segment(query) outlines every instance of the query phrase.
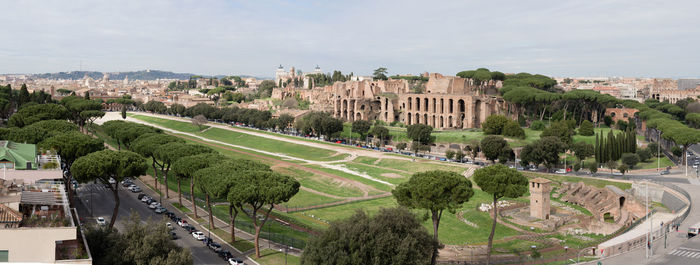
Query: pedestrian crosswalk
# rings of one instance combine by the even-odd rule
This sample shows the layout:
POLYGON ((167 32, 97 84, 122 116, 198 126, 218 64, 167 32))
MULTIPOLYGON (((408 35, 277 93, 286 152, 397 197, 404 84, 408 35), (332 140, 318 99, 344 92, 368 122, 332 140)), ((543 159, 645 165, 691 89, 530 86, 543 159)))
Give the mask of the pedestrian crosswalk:
POLYGON ((699 249, 677 248, 668 254, 673 255, 688 258, 700 258, 700 249, 699 249))

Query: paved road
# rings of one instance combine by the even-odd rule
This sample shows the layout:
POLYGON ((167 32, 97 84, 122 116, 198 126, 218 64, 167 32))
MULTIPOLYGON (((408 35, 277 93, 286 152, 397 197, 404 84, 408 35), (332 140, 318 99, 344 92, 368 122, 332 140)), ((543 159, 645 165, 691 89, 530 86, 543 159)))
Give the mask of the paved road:
POLYGON ((649 264, 659 265, 682 264, 700 264, 700 238, 697 237, 689 240, 685 243, 680 246, 673 249, 665 255, 653 261, 649 264))
MULTIPOLYGON (((85 206, 87 211, 93 211, 93 217, 85 216, 86 222, 94 222, 95 218, 99 216, 103 217, 109 222, 114 206, 113 193, 100 184, 82 184, 78 189, 78 195, 85 206)), ((141 218, 144 223, 147 219, 155 220, 166 217, 160 214, 157 214, 143 203, 137 199, 138 193, 133 193, 120 187, 120 203, 118 219, 115 227, 121 229, 132 211, 135 211, 141 218)), ((223 260, 217 254, 207 248, 202 242, 195 239, 182 228, 174 224, 176 234, 180 237, 176 241, 177 244, 188 249, 192 252, 194 264, 228 264, 223 260)), ((243 257, 239 253, 232 249, 224 246, 224 249, 229 251, 238 257, 243 257)), ((201 227, 195 225, 196 228, 201 231, 201 227)), ((176 210, 166 206, 171 211, 176 210)), ((177 215, 181 218, 185 216, 177 215)), ((168 218, 168 222, 172 222, 168 218)))

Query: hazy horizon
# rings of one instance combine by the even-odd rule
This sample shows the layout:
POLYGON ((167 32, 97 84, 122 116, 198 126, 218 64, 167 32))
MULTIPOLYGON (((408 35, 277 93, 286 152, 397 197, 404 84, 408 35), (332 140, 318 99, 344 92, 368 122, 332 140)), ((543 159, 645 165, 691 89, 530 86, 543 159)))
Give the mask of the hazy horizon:
POLYGON ((13 1, 5 3, 0 34, 7 37, 0 44, 0 73, 47 73, 77 71, 123 72, 147 69, 209 75, 228 75, 232 74, 272 77, 278 64, 311 72, 317 64, 326 72, 340 70, 345 74, 368 75, 378 67, 387 67, 390 74, 418 74, 426 71, 452 75, 460 71, 482 67, 509 73, 527 72, 559 77, 660 77, 679 78, 700 76, 700 57, 696 47, 700 40, 700 18, 696 13, 700 6, 698 1, 677 1, 672 4, 656 1, 571 1, 561 2, 539 1, 435 1, 428 3, 420 1, 369 1, 347 2, 301 1, 141 1, 133 0, 100 2, 81 0, 77 1, 13 1))

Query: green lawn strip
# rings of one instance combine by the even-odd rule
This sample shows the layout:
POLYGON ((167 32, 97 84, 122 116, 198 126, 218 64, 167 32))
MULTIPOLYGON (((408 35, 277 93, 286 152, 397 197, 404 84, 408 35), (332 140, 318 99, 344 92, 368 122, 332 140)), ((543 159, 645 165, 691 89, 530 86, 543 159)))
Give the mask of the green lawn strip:
POLYGON ((303 212, 298 212, 290 213, 278 212, 277 214, 284 217, 294 221, 295 224, 301 224, 306 227, 314 231, 323 231, 328 228, 329 224, 316 218, 312 217, 308 215, 303 212))
POLYGON ((356 163, 348 162, 350 163, 345 163, 346 167, 355 171, 359 172, 363 172, 375 178, 394 184, 398 184, 402 183, 406 181, 410 178, 410 175, 405 173, 394 170, 389 170, 375 167, 368 165, 356 163), (392 177, 384 176, 387 174, 392 174, 396 176, 401 176, 399 177, 392 177))
MULTIPOLYGON (((366 184, 375 188, 381 191, 390 191, 393 189, 390 186, 377 182, 361 177, 347 173, 342 171, 331 169, 316 165, 306 164, 305 167, 313 168, 321 171, 339 176, 348 179, 357 181, 361 183, 366 184)), ((377 193, 372 194, 370 191, 370 195, 379 194, 377 193)))
POLYGON ((409 160, 391 159, 387 159, 385 158, 378 162, 376 166, 411 172, 420 172, 432 170, 444 170, 456 172, 461 174, 467 168, 455 166, 451 166, 445 163, 438 164, 434 163, 428 163, 427 161, 419 160, 415 162, 409 160))
MULTIPOLYGON (((607 137, 608 133, 611 129, 609 128, 594 128, 594 135, 592 136, 585 136, 578 134, 574 135, 573 138, 574 142, 585 142, 589 144, 594 145, 595 143, 595 134, 600 134, 604 136, 605 137, 607 137)), ((613 133, 616 135, 623 132, 623 131, 617 129, 613 129, 613 133)))
POLYGON ((527 253, 528 255, 531 250, 531 246, 536 246, 537 249, 543 249, 549 246, 540 242, 524 240, 508 240, 510 241, 501 242, 493 244, 493 253, 510 253, 519 252, 523 254, 527 253))
POLYGON ((197 127, 186 122, 139 115, 135 115, 132 117, 167 128, 185 132, 194 133, 209 139, 223 142, 276 153, 280 153, 304 159, 322 161, 332 161, 342 159, 343 157, 337 156, 335 151, 301 145, 267 138, 220 128, 212 128, 204 132, 200 132, 197 127))
POLYGON ((269 249, 265 249, 261 251, 261 257, 257 259, 253 253, 250 257, 257 262, 262 265, 280 265, 284 264, 295 265, 300 264, 300 257, 295 256, 290 254, 284 255, 286 253, 275 250, 269 249))
POLYGON ((351 161, 353 162, 365 164, 372 165, 379 159, 377 158, 361 156, 357 156, 354 160, 351 161))
POLYGON ((615 186, 623 190, 631 189, 631 183, 604 180, 592 178, 580 177, 563 175, 543 174, 539 174, 528 172, 523 172, 524 175, 530 178, 534 178, 541 177, 549 179, 557 183, 557 185, 561 185, 562 182, 573 182, 571 183, 582 182, 588 185, 592 185, 596 187, 602 188, 608 185, 615 186))
MULTIPOLYGON (((645 169, 656 169, 659 163, 662 170, 669 166, 676 166, 667 156, 662 156, 659 162, 656 157, 653 157, 648 160, 644 162, 639 163, 632 168, 632 170, 645 169)), ((589 156, 584 162, 584 167, 586 168, 593 163, 595 163, 595 158, 589 156)), ((605 168, 599 168, 597 172, 604 173, 609 173, 609 169, 605 168)), ((616 160, 618 165, 622 164, 621 160, 616 160)), ((576 161, 572 158, 569 159, 570 162, 576 161)), ((581 170, 587 171, 587 169, 583 169, 581 170)), ((613 172, 617 172, 616 168, 613 172)))
MULTIPOLYGON (((199 127, 188 122, 183 122, 149 116, 134 114, 131 115, 131 117, 159 126, 164 127, 183 132, 192 133, 197 133, 201 131, 199 127)), ((202 126, 203 129, 209 128, 209 126, 202 126)))
POLYGON ((93 124, 91 129, 98 138, 101 139, 107 144, 115 148, 118 148, 118 145, 117 141, 107 135, 104 131, 101 126, 93 124))
MULTIPOLYGON (((303 248, 310 235, 308 233, 292 229, 291 227, 283 225, 275 221, 270 217, 261 230, 261 238, 270 239, 275 242, 291 245, 298 248, 303 248)), ((247 232, 254 235, 254 227, 250 218, 246 214, 239 213, 236 219, 236 228, 247 232)), ((228 206, 224 205, 218 205, 213 207, 214 216, 227 223, 231 222, 230 221, 228 213, 228 206)))
POLYGON ((324 196, 315 193, 300 189, 298 193, 293 197, 291 198, 289 202, 283 203, 281 204, 288 208, 293 208, 289 210, 292 210, 294 208, 305 207, 335 202, 339 201, 341 200, 324 196))
POLYGON ((188 213, 192 211, 188 208, 179 204, 180 203, 172 203, 172 206, 176 208, 185 213, 188 213))
POLYGON ((236 240, 236 242, 231 242, 230 240, 231 236, 228 230, 226 231, 220 228, 218 228, 213 230, 214 235, 215 234, 227 242, 227 243, 232 245, 237 249, 242 252, 244 252, 254 248, 254 243, 240 238, 237 235, 236 240))
POLYGON ((563 240, 561 243, 562 246, 567 246, 574 249, 582 249, 586 247, 592 246, 599 243, 600 239, 604 238, 603 236, 595 234, 582 234, 578 236, 572 235, 555 234, 547 237, 563 240), (580 237, 586 237, 592 240, 586 240, 580 237))
POLYGON ((341 181, 334 179, 330 177, 317 175, 312 172, 293 167, 277 167, 275 171, 295 177, 300 182, 302 186, 321 192, 332 195, 343 197, 358 197, 363 195, 363 193, 359 188, 348 185, 342 185, 341 181))
POLYGON ((209 139, 216 140, 227 143, 253 148, 270 152, 283 154, 304 159, 318 161, 333 161, 343 159, 340 157, 336 156, 336 152, 332 150, 313 147, 282 141, 267 138, 228 130, 219 128, 213 128, 205 132, 197 134, 209 139))
MULTIPOLYGON (((475 190, 475 194, 469 202, 465 203, 463 208, 457 212, 463 212, 467 220, 477 225, 477 227, 470 226, 463 222, 454 214, 448 212, 444 212, 441 220, 439 231, 439 237, 441 242, 447 244, 483 243, 487 241, 490 231, 492 220, 487 213, 476 210, 476 207, 482 203, 486 203, 490 202, 491 196, 479 190, 475 190)), ((321 222, 328 222, 348 218, 358 210, 364 211, 370 214, 376 213, 379 209, 383 208, 396 207, 396 200, 392 197, 386 197, 377 199, 356 202, 335 206, 305 211, 301 213, 295 213, 313 218, 321 222)), ((503 225, 497 224, 495 239, 500 239, 505 237, 520 234, 516 231, 503 225)), ((432 234, 432 221, 429 219, 423 222, 424 227, 432 234)), ((415 213, 420 216, 424 215, 424 210, 416 210, 415 213)))

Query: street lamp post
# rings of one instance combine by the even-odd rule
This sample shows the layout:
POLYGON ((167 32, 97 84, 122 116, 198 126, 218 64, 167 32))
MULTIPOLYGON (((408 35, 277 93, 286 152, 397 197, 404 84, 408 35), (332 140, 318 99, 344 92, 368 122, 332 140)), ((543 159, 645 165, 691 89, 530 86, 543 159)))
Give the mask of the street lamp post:
POLYGON ((660 170, 660 136, 661 133, 660 130, 657 129, 657 172, 661 171, 660 170))

